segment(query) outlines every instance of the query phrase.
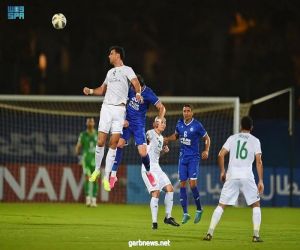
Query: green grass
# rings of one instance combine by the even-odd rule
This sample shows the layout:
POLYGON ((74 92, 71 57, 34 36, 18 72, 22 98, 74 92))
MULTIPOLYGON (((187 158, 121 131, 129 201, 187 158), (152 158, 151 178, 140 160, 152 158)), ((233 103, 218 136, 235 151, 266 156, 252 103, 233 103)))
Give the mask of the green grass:
MULTIPOLYGON (((251 242, 252 232, 252 212, 250 208, 227 208, 215 232, 214 239, 210 242, 201 241, 208 227, 214 207, 206 207, 201 222, 195 225, 191 219, 186 225, 182 225, 178 228, 171 227, 163 224, 164 207, 160 205, 159 218, 159 229, 155 232, 151 228, 150 210, 148 206, 140 205, 100 205, 96 208, 87 208, 81 204, 28 204, 0 203, 0 250, 13 249, 52 249, 81 249, 129 249, 127 241, 140 240, 170 240, 171 247, 134 247, 130 249, 178 249, 182 250, 193 249, 223 249, 237 250, 256 249, 269 249, 273 250, 300 249, 300 209, 278 208, 263 208, 261 232, 261 236, 265 242, 256 244, 251 242)), ((177 206, 173 210, 173 215, 179 222, 181 219, 181 207, 177 206)), ((195 207, 190 207, 191 216, 195 207)))

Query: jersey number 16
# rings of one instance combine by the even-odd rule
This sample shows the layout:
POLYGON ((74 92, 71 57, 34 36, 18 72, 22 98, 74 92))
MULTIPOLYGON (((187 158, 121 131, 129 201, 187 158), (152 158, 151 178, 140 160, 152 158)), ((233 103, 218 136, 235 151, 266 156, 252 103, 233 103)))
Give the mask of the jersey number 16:
POLYGON ((242 146, 241 143, 241 142, 239 139, 237 142, 236 158, 236 159, 240 159, 239 158, 243 160, 247 158, 248 151, 246 147, 247 142, 243 142, 242 146))

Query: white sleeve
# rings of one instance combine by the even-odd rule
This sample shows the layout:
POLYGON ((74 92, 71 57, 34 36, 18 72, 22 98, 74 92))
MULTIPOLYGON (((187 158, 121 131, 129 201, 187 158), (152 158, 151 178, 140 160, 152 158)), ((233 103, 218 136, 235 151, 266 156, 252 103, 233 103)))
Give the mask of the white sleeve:
POLYGON ((133 78, 137 78, 136 74, 135 73, 131 67, 126 67, 125 74, 127 78, 131 81, 133 78))
POLYGON ((261 145, 259 140, 257 140, 255 144, 255 156, 257 154, 261 154, 262 153, 261 150, 261 145))
POLYGON ((109 71, 108 71, 105 79, 103 83, 104 84, 106 84, 107 86, 108 82, 108 77, 109 71))
POLYGON ((148 141, 151 141, 153 137, 153 135, 151 131, 152 130, 148 130, 146 133, 146 137, 148 141))
POLYGON ((230 136, 226 141, 223 146, 223 148, 224 148, 228 151, 230 151, 230 145, 232 140, 232 136, 230 136))

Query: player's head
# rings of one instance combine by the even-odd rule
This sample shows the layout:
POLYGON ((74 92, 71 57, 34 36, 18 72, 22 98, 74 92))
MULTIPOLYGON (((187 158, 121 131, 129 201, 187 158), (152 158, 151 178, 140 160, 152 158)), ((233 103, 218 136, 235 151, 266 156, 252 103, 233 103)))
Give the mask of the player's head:
POLYGON ((165 130, 166 126, 166 120, 165 118, 161 118, 157 116, 157 118, 156 116, 153 124, 153 127, 159 131, 159 132, 163 132, 165 130))
POLYGON ((184 120, 188 120, 192 119, 193 116, 192 107, 190 104, 185 104, 183 107, 183 116, 184 120))
POLYGON ((87 129, 93 129, 95 125, 95 123, 94 118, 90 117, 86 119, 86 123, 87 129))
POLYGON ((111 46, 109 49, 109 59, 111 64, 114 64, 117 60, 121 60, 124 61, 125 57, 125 52, 124 48, 123 48, 119 46, 111 46))
POLYGON ((142 88, 143 87, 145 86, 145 82, 143 77, 139 74, 136 74, 142 88))
POLYGON ((246 130, 251 131, 253 127, 253 121, 251 117, 249 116, 244 116, 241 120, 241 128, 242 130, 246 130))

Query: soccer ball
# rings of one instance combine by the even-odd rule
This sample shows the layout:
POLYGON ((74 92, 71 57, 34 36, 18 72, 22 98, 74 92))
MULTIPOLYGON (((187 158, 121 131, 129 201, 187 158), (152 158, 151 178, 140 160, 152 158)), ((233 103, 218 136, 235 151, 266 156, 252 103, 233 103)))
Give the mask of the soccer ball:
POLYGON ((63 29, 66 25, 67 21, 65 16, 61 13, 56 13, 58 14, 53 15, 52 20, 53 27, 56 29, 63 29))

